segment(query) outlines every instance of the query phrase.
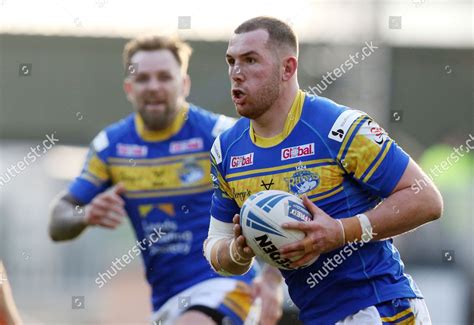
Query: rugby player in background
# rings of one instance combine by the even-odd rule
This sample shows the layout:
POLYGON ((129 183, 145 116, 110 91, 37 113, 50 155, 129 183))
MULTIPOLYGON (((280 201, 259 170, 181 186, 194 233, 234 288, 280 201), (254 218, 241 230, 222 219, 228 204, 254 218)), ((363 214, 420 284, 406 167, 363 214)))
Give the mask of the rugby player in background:
POLYGON ((286 191, 303 197, 303 202, 314 218, 311 222, 292 222, 283 227, 290 229, 297 229, 306 233, 305 239, 281 248, 280 253, 283 258, 302 256, 291 265, 296 268, 319 256, 315 262, 303 269, 281 270, 288 286, 291 298, 300 309, 300 319, 306 324, 380 324, 385 323, 430 324, 430 317, 421 293, 410 276, 404 273, 404 266, 391 238, 439 218, 442 212, 442 198, 432 183, 415 195, 411 188, 417 179, 426 179, 425 175, 415 162, 365 113, 345 107, 325 98, 309 95, 300 90, 297 79, 298 57, 298 40, 291 27, 279 20, 267 17, 257 17, 240 24, 230 39, 226 55, 233 99, 238 113, 244 117, 217 138, 211 151, 211 161, 215 191, 213 197, 209 235, 204 248, 205 256, 219 274, 244 274, 252 262, 254 253, 246 244, 239 225, 239 211, 246 197, 261 190, 260 184, 267 184, 269 189, 286 191))
MULTIPOLYGON (((186 102, 191 82, 187 72, 191 49, 187 44, 175 39, 160 37, 147 37, 133 40, 126 44, 123 55, 125 69, 129 72, 124 81, 124 91, 136 111, 124 119, 105 128, 92 142, 82 173, 53 204, 49 231, 52 239, 58 241, 73 239, 89 226, 99 226, 114 229, 128 216, 134 229, 142 251, 147 279, 152 289, 153 320, 158 324, 221 324, 226 317, 234 324, 240 324, 245 320, 254 295, 267 302, 262 307, 263 324, 275 324, 281 315, 282 297, 279 274, 273 269, 267 267, 253 283, 255 272, 252 268, 246 275, 230 279, 214 274, 202 254, 202 244, 207 235, 212 187, 210 172, 209 151, 216 136, 234 123, 233 119, 212 113, 186 102), (85 206, 85 216, 74 216, 75 206, 85 206), (188 297, 186 310, 180 310, 179 297, 188 297), (161 237, 156 241, 157 230, 161 237)), ((105 279, 98 279, 97 284, 103 284, 105 279)))

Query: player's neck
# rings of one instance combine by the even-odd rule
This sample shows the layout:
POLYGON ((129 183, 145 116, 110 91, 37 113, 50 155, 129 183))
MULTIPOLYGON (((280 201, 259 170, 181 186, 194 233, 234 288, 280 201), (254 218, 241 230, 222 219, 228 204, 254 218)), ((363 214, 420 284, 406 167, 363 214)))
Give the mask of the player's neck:
POLYGON ((262 137, 266 138, 270 138, 275 136, 279 134, 283 131, 288 115, 299 89, 297 84, 296 84, 290 88, 288 88, 284 91, 270 108, 270 109, 261 116, 252 122, 253 130, 256 134, 262 137))

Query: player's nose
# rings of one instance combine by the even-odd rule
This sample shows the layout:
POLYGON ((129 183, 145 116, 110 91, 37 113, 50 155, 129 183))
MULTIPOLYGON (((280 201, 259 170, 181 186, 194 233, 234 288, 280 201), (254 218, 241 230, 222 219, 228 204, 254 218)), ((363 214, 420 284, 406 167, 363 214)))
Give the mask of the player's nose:
POLYGON ((159 91, 162 87, 162 83, 158 80, 155 78, 150 78, 149 82, 147 84, 147 89, 150 90, 155 91, 159 91))
POLYGON ((244 75, 241 66, 237 64, 236 64, 231 68, 230 75, 231 79, 235 81, 241 81, 244 79, 244 75))

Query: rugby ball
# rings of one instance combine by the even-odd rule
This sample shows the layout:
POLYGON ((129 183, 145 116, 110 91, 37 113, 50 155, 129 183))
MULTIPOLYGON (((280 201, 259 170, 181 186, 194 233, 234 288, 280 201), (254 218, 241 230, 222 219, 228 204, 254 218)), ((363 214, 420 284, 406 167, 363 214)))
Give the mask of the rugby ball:
MULTIPOLYGON (((282 246, 301 240, 305 237, 305 233, 298 230, 291 230, 282 228, 281 225, 287 222, 307 222, 312 220, 312 215, 305 207, 301 199, 294 195, 283 191, 273 190, 259 192, 250 196, 244 203, 241 208, 240 215, 240 224, 247 244, 254 252, 258 256, 267 263, 280 269, 287 270, 291 270, 290 263, 302 257, 298 256, 289 259, 281 257, 278 251, 282 246)), ((301 267, 306 267, 316 261, 317 257, 304 265, 301 267)))

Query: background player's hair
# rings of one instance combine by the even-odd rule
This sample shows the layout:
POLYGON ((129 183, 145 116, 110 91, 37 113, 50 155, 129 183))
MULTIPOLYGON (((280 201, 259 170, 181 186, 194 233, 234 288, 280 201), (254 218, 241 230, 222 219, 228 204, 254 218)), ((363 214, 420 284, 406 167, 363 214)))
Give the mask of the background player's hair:
POLYGON ((295 54, 295 56, 298 56, 298 42, 296 34, 288 24, 276 18, 263 16, 259 16, 246 21, 237 27, 234 31, 235 34, 239 34, 254 31, 259 29, 263 29, 267 31, 269 35, 269 41, 273 43, 278 46, 285 45, 289 47, 295 54))
POLYGON ((133 39, 126 43, 123 52, 123 62, 125 70, 129 67, 131 59, 136 52, 143 51, 151 51, 165 49, 169 50, 173 55, 181 67, 183 73, 186 73, 192 52, 192 49, 190 45, 178 39, 179 38, 160 36, 146 36, 133 39))

